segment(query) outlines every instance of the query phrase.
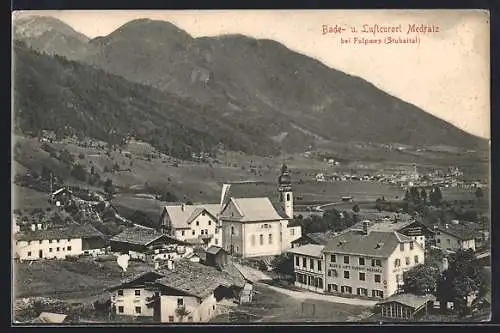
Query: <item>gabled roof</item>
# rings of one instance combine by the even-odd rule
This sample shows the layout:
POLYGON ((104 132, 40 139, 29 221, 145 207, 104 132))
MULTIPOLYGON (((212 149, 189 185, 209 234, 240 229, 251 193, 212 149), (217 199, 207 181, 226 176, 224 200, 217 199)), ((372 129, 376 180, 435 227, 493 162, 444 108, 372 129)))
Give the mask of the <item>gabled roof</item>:
POLYGON ((112 237, 110 241, 118 242, 127 243, 146 246, 156 240, 160 238, 168 239, 174 243, 185 243, 187 242, 182 242, 165 234, 155 232, 155 230, 135 227, 124 230, 123 232, 122 232, 112 237))
POLYGON ((54 228, 43 230, 28 231, 19 233, 16 234, 16 240, 19 241, 46 240, 69 239, 80 238, 91 238, 95 237, 104 238, 106 236, 90 224, 80 225, 75 225, 59 228, 54 228))
POLYGON ((174 262, 174 268, 171 270, 159 270, 165 276, 155 281, 160 285, 180 291, 198 298, 203 299, 210 295, 216 289, 220 286, 224 286, 229 287, 233 286, 244 287, 245 281, 232 276, 225 272, 220 271, 215 268, 187 260, 182 259, 174 262))
POLYGON ((464 241, 474 239, 477 235, 478 234, 477 230, 475 230, 466 226, 460 225, 450 224, 446 227, 447 226, 441 226, 441 224, 438 228, 439 231, 453 236, 459 239, 464 241))
POLYGON ((386 258, 390 256, 395 250, 398 244, 403 243, 412 242, 412 239, 406 236, 396 232, 390 232, 370 231, 366 236, 362 231, 356 230, 350 230, 336 236, 330 240, 323 250, 323 252, 359 255, 386 258))
POLYGON ((303 255, 311 257, 320 258, 322 257, 322 251, 324 247, 324 245, 311 244, 307 244, 296 248, 289 249, 287 252, 295 254, 303 255))
POLYGON ((224 251, 224 249, 220 247, 213 245, 209 247, 206 251, 206 253, 213 254, 215 255, 221 251, 224 251))
POLYGON ((190 205, 180 204, 178 205, 170 205, 163 207, 169 217, 173 227, 177 229, 188 228, 190 223, 194 220, 204 211, 208 212, 215 219, 220 212, 220 204, 198 204, 190 205))
POLYGON ((145 271, 147 272, 142 272, 134 275, 123 280, 118 284, 112 286, 106 289, 106 291, 111 291, 109 292, 119 289, 124 289, 128 286, 132 286, 137 282, 141 280, 144 282, 153 282, 157 280, 159 278, 163 277, 164 275, 158 272, 152 271, 145 271))
POLYGON ((271 202, 268 197, 252 198, 236 198, 232 197, 228 202, 224 208, 222 217, 227 220, 231 220, 243 222, 266 221, 281 220, 284 218, 279 215, 271 202), (234 205, 240 215, 241 216, 228 216, 225 214, 226 208, 232 203, 234 205))
POLYGON ((400 303, 415 309, 419 308, 425 304, 430 301, 435 301, 436 297, 432 295, 425 295, 421 296, 419 295, 409 294, 403 293, 405 294, 396 294, 391 296, 383 301, 376 304, 384 304, 394 302, 400 303))

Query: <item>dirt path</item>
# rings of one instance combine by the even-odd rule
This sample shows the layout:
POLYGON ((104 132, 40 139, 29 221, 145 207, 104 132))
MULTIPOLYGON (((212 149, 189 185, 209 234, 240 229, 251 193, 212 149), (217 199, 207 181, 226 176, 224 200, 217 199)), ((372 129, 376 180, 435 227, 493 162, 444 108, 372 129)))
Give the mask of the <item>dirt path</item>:
MULTIPOLYGON (((305 300, 309 299, 325 301, 329 302, 363 306, 371 307, 375 305, 377 301, 366 300, 353 298, 346 298, 330 295, 326 295, 312 292, 308 291, 295 291, 283 288, 267 285, 269 284, 261 284, 273 290, 287 295, 296 299, 305 300)), ((262 281, 271 280, 271 278, 265 273, 250 267, 237 264, 235 265, 245 278, 255 283, 259 283, 262 281)))

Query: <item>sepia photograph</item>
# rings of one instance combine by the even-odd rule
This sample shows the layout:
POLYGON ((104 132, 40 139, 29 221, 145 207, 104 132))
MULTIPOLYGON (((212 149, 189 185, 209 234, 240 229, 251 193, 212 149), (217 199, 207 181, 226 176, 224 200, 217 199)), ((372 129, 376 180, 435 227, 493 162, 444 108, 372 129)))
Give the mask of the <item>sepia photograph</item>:
POLYGON ((490 78, 490 16, 488 10, 376 10, 29 10, 12 12, 11 297, 12 324, 22 326, 65 325, 188 325, 192 324, 227 325, 278 323, 478 323, 491 321, 490 78))

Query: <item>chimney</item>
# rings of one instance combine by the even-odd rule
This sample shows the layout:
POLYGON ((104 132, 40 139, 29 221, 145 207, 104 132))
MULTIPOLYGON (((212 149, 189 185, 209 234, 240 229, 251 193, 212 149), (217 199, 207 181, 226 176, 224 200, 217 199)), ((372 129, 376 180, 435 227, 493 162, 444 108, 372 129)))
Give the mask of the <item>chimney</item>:
POLYGON ((368 221, 364 221, 363 224, 363 233, 364 235, 368 235, 369 231, 368 230, 369 223, 368 221))

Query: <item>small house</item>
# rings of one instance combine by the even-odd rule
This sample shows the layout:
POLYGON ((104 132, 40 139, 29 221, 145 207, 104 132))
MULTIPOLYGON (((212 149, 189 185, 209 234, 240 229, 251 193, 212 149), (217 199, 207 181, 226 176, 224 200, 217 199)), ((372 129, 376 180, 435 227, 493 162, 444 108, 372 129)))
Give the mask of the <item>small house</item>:
POLYGON ((170 261, 167 267, 160 268, 155 271, 147 272, 127 280, 120 284, 109 288, 108 291, 113 292, 112 299, 112 308, 116 315, 127 315, 137 317, 151 317, 158 322, 207 322, 217 314, 219 301, 228 297, 237 297, 244 285, 244 281, 211 267, 183 259, 175 262, 170 261))
POLYGON ((145 261, 160 259, 171 259, 175 256, 181 257, 192 251, 191 245, 185 242, 176 239, 152 229, 135 227, 124 230, 110 239, 110 243, 111 251, 117 253, 121 253, 130 255, 130 258, 145 261))
POLYGON ((400 319, 407 320, 411 320, 428 313, 429 307, 431 310, 436 299, 433 295, 426 295, 422 296, 411 294, 396 294, 376 304, 381 307, 380 308, 382 318, 400 319))
POLYGON ((228 257, 227 253, 223 248, 216 246, 210 246, 206 251, 206 257, 205 264, 209 266, 215 267, 221 269, 227 265, 228 263, 228 257))

